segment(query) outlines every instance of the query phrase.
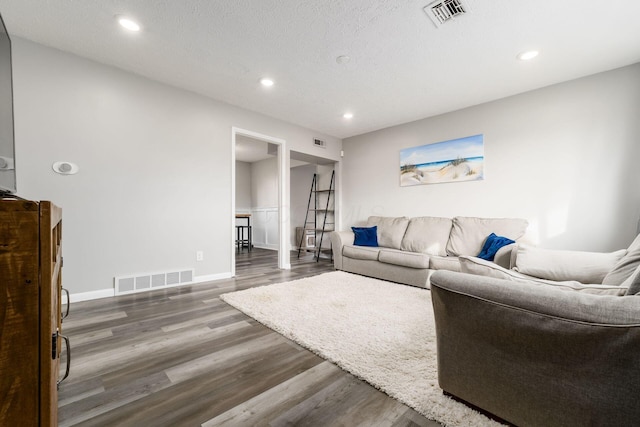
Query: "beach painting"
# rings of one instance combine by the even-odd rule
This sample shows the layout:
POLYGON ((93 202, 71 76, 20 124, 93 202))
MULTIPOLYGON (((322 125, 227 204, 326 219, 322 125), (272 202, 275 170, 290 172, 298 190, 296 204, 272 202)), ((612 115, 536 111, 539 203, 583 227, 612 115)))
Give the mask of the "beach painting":
POLYGON ((483 134, 472 136, 400 150, 400 186, 407 186, 453 182, 462 182, 480 180, 484 180, 484 153, 483 134))

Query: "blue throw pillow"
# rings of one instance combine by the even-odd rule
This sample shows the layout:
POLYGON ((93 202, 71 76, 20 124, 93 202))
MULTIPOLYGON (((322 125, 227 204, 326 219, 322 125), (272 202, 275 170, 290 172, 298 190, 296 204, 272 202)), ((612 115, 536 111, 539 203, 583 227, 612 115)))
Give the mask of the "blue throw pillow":
POLYGON ((476 256, 479 258, 484 259, 489 261, 493 261, 496 253, 502 247, 510 244, 515 243, 515 241, 505 237, 495 235, 493 232, 487 238, 480 253, 476 256))
POLYGON ((372 227, 351 227, 355 235, 354 245, 363 246, 378 247, 377 234, 377 225, 372 227))

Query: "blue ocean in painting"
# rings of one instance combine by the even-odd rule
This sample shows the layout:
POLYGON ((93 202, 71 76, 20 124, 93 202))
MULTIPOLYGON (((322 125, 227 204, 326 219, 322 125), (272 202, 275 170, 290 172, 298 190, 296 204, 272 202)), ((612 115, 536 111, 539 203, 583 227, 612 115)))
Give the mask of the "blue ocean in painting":
POLYGON ((430 163, 445 162, 455 161, 455 159, 467 159, 470 161, 479 157, 484 157, 484 149, 483 134, 471 136, 442 142, 407 148, 400 151, 400 166, 412 166, 426 165, 430 163))
MULTIPOLYGON (((424 163, 414 165, 418 168, 438 168, 445 167, 455 160, 453 159, 449 160, 424 163)), ((473 157, 462 159, 468 162, 481 162, 485 159, 482 155, 477 157, 473 157)))

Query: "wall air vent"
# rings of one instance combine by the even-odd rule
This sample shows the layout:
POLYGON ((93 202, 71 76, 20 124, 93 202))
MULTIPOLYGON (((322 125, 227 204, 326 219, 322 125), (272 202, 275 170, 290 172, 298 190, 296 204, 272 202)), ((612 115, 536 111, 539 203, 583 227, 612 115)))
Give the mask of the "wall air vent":
POLYGON ((324 148, 326 148, 326 142, 322 140, 315 138, 314 137, 313 142, 314 146, 324 148))
POLYGON ((124 276, 114 277, 115 285, 115 295, 120 295, 148 291, 161 288, 166 288, 180 286, 193 283, 194 277, 194 269, 180 269, 180 270, 151 273, 147 273, 124 276))
POLYGON ((461 0, 438 0, 424 7, 424 11, 431 19, 437 27, 439 27, 446 22, 451 20, 456 17, 469 12, 469 6, 461 0))

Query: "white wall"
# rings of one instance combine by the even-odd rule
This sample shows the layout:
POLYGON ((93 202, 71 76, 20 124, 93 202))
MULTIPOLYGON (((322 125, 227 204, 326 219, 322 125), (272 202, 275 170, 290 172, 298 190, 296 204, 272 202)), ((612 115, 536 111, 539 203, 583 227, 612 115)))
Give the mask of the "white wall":
POLYGON ((278 206, 278 165, 276 157, 255 162, 251 164, 251 206, 254 208, 269 208, 278 206))
MULTIPOLYGON (((112 289, 115 276, 193 267, 198 278, 226 277, 230 274, 233 231, 231 225, 232 126, 287 140, 286 170, 288 170, 289 149, 339 160, 341 140, 210 99, 66 53, 13 37, 16 150, 19 196, 36 200, 51 200, 63 208, 64 285, 72 294, 112 289), (59 159, 74 162, 81 168, 76 176, 60 176, 52 171, 51 164, 59 159), (314 136, 327 141, 327 149, 312 147, 314 136), (204 260, 196 263, 195 254, 199 250, 204 251, 204 260)), ((289 175, 285 181, 288 205, 289 175)))
POLYGON ((343 140, 345 155, 342 167, 342 216, 344 228, 365 220, 369 215, 522 217, 527 218, 543 247, 601 251, 626 247, 635 236, 640 210, 640 140, 640 64, 556 85, 489 103, 343 140), (485 181, 403 187, 399 187, 399 153, 400 149, 484 133, 485 153, 485 181))
POLYGON ((261 248, 277 250, 279 241, 278 204, 278 162, 276 157, 251 163, 251 183, 252 229, 253 231, 252 238, 254 246, 261 248))
POLYGON ((235 171, 236 181, 236 211, 238 212, 249 213, 252 205, 251 176, 251 163, 246 162, 236 161, 236 167, 235 171))

